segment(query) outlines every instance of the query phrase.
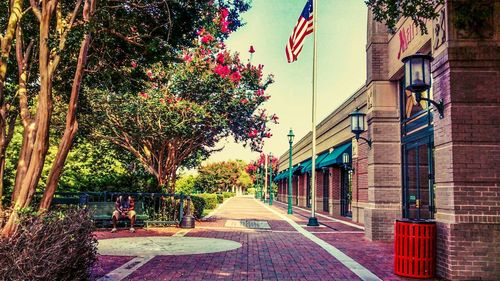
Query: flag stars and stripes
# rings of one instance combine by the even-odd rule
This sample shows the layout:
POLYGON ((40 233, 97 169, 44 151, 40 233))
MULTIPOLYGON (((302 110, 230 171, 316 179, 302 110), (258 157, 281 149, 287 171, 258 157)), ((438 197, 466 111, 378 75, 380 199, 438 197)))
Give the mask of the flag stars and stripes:
POLYGON ((292 34, 289 39, 286 46, 286 53, 287 59, 289 63, 296 61, 302 49, 304 42, 306 36, 313 32, 314 28, 313 19, 313 4, 312 0, 308 0, 300 16, 294 29, 292 34))

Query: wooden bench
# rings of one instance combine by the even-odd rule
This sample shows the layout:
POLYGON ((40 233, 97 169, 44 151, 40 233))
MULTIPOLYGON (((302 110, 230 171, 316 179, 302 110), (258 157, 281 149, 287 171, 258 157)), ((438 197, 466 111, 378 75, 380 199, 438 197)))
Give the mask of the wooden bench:
MULTIPOLYGON (((93 218, 96 222, 101 223, 106 222, 111 223, 112 219, 113 212, 115 211, 115 202, 90 202, 86 205, 93 211, 93 218)), ((136 221, 145 221, 149 218, 146 213, 145 215, 143 202, 136 202, 134 210, 136 213, 136 221)), ((127 221, 129 218, 119 216, 119 220, 123 221, 127 221)))

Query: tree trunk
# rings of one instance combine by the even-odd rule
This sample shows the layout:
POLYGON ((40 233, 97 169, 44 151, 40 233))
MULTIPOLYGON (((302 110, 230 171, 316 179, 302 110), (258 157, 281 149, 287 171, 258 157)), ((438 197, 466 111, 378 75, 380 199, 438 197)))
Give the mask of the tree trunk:
POLYGON ((0 118, 0 212, 3 207, 1 200, 3 193, 3 184, 5 164, 5 153, 10 140, 8 136, 7 127, 10 123, 7 119, 9 115, 9 106, 5 104, 4 89, 5 82, 7 71, 8 60, 17 25, 22 15, 22 0, 15 0, 11 2, 9 19, 6 30, 4 35, 0 37, 0 105, 1 109, 0 118))
POLYGON ((18 211, 23 208, 27 207, 30 203, 41 175, 49 145, 49 130, 52 111, 52 77, 55 65, 51 63, 49 43, 49 34, 51 17, 56 7, 57 2, 49 2, 42 2, 44 6, 41 10, 40 19, 40 33, 39 60, 40 88, 37 112, 34 122, 34 134, 33 149, 26 165, 26 171, 24 177, 21 178, 16 176, 15 191, 17 195, 14 204, 13 211, 2 231, 2 236, 7 237, 13 234, 17 228, 18 211))
MULTIPOLYGON (((75 71, 70 100, 66 117, 66 125, 65 130, 60 142, 57 153, 48 177, 45 191, 38 210, 42 212, 49 209, 54 194, 61 176, 63 168, 78 128, 78 123, 76 117, 78 102, 78 98, 83 77, 85 64, 86 64, 88 50, 91 38, 91 34, 85 34, 81 44, 77 67, 75 71)), ((84 14, 87 9, 88 1, 85 1, 84 14)))

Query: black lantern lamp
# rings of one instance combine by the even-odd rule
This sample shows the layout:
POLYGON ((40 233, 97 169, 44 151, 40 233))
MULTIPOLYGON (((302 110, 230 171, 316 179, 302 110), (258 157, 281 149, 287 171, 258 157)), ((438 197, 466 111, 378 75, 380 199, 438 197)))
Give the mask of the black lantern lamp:
POLYGON ((353 112, 349 114, 349 115, 351 119, 351 130, 355 135, 356 140, 359 141, 360 138, 366 141, 369 147, 371 148, 372 141, 363 137, 359 135, 365 131, 365 118, 366 114, 362 112, 360 112, 357 107, 356 109, 357 110, 353 112))
POLYGON ((437 109, 439 113, 440 118, 443 118, 444 104, 442 100, 438 102, 432 100, 427 98, 422 97, 422 93, 430 89, 431 85, 431 63, 433 60, 432 56, 423 54, 418 51, 416 54, 408 56, 402 59, 405 66, 405 81, 406 89, 414 93, 415 93, 415 99, 418 104, 421 100, 425 100, 433 104, 437 109))
POLYGON ((295 136, 292 129, 291 128, 288 135, 287 135, 289 142, 289 144, 292 144, 295 136))
POLYGON ((350 157, 348 153, 346 152, 345 151, 342 155, 342 161, 344 169, 350 172, 354 172, 354 170, 351 165, 350 161, 350 157))

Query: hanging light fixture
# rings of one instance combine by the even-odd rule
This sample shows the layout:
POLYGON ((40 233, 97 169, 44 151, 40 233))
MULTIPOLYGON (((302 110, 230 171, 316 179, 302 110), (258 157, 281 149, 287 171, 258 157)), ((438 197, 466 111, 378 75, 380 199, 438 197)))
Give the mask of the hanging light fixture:
POLYGON ((428 98, 422 97, 422 92, 428 91, 431 87, 431 63, 433 60, 432 56, 423 54, 418 51, 416 54, 408 56, 402 59, 405 66, 405 81, 406 89, 414 93, 415 93, 415 99, 418 104, 421 100, 425 100, 431 103, 435 106, 438 111, 440 118, 443 118, 444 104, 442 100, 437 102, 428 98))
POLYGON ((363 137, 359 135, 365 131, 365 118, 366 114, 362 112, 360 112, 357 107, 354 112, 350 113, 349 115, 351 119, 351 130, 355 135, 356 140, 359 141, 360 138, 366 141, 369 147, 371 148, 372 141, 363 137))

